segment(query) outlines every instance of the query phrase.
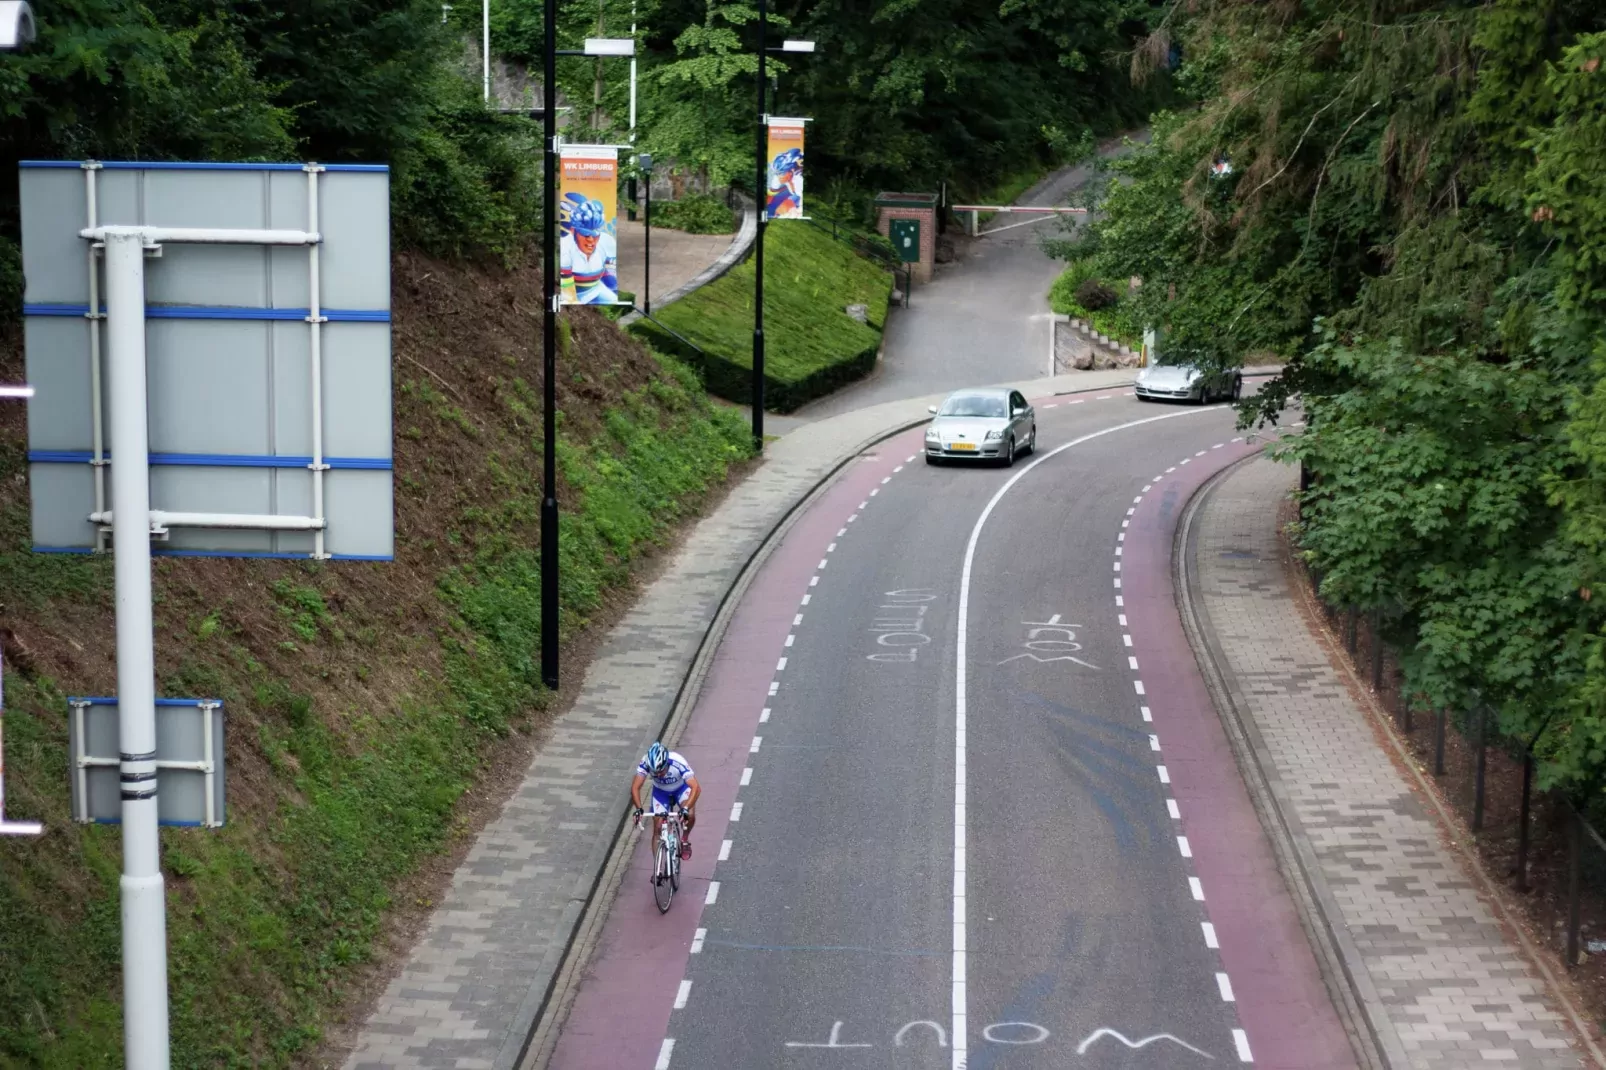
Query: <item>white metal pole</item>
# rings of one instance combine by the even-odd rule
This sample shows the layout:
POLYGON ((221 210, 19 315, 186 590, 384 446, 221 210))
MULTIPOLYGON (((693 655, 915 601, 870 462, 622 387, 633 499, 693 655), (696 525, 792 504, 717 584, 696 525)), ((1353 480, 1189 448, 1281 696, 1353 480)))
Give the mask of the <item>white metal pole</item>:
MULTIPOLYGON (((636 137, 637 115, 637 61, 634 51, 631 56, 629 78, 629 143, 634 145, 636 137)), ((631 40, 635 41, 637 35, 636 6, 635 0, 632 0, 631 40)))
POLYGON ((169 1036, 164 884, 160 868, 157 781, 151 562, 143 234, 107 233, 105 251, 108 328, 112 489, 123 867, 121 882, 125 1055, 127 1070, 169 1070, 169 1036))
MULTIPOLYGON (((310 299, 309 303, 312 457, 309 467, 312 471, 314 506, 313 517, 318 523, 315 529, 313 558, 321 560, 327 558, 323 525, 325 505, 324 473, 329 467, 323 456, 323 421, 321 334, 321 326, 325 319, 321 306, 321 244, 309 244, 310 299)), ((319 177, 324 169, 318 165, 307 165, 308 183, 308 229, 310 233, 319 233, 321 222, 319 202, 319 177)))
MULTIPOLYGON (((86 244, 90 301, 87 315, 90 338, 90 364, 93 454, 92 460, 95 495, 95 511, 106 510, 106 459, 105 455, 101 342, 103 317, 99 286, 99 258, 93 243, 86 244)), ((91 229, 98 227, 98 199, 96 175, 101 166, 98 162, 85 163, 86 189, 86 226, 91 229)), ((105 535, 97 525, 95 536, 96 552, 104 552, 105 535)))
POLYGON ((482 44, 484 100, 489 102, 491 81, 489 48, 490 44, 490 19, 489 0, 482 0, 482 44))

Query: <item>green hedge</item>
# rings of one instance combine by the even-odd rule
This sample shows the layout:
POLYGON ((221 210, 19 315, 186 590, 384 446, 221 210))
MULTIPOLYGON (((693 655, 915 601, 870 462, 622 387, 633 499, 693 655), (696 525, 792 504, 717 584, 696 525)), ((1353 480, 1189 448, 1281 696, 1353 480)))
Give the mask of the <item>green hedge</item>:
MULTIPOLYGON (((892 286, 892 275, 826 234, 803 223, 782 222, 768 228, 765 253, 766 408, 786 413, 867 375, 874 367, 892 286), (844 311, 851 304, 865 304, 869 323, 857 322, 844 311)), ((628 330, 658 349, 698 368, 710 393, 741 403, 751 398, 754 264, 750 259, 721 278, 655 314, 668 331, 643 318, 628 330)))

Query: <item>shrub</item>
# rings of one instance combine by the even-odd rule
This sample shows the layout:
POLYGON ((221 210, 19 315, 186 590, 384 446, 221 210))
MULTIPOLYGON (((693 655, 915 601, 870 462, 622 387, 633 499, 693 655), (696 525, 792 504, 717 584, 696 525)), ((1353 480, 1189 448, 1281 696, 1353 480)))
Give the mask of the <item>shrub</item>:
POLYGON ((652 226, 695 234, 729 234, 735 230, 735 214, 720 198, 704 194, 697 194, 675 201, 652 204, 652 226))
POLYGON ((1115 291, 1096 278, 1087 278, 1076 286, 1075 295, 1077 303, 1090 312, 1096 312, 1113 306, 1118 303, 1119 298, 1115 291))

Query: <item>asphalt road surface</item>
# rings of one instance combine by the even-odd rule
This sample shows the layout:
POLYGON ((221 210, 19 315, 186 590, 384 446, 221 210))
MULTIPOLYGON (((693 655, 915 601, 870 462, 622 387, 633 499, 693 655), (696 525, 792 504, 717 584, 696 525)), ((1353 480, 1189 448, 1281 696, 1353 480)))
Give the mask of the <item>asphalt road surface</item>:
POLYGON ((681 742, 706 791, 680 897, 663 917, 652 903, 649 854, 640 843, 550 1064, 560 1070, 783 1068, 1177 1068, 1230 1065, 1327 1070, 1355 1065, 1183 637, 1171 593, 1170 539, 1188 495, 1212 473, 1259 447, 1237 435, 1229 409, 1138 404, 1125 390, 1039 400, 1040 455, 1011 469, 924 465, 918 430, 885 442, 852 464, 791 528, 740 602, 681 742))

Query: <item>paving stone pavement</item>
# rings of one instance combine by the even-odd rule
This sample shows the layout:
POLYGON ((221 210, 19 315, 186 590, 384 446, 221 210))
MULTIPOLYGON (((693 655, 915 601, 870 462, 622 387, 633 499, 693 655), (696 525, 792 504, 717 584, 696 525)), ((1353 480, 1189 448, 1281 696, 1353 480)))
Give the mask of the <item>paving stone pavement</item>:
POLYGON ((1308 838, 1341 917, 1329 920, 1347 929, 1379 998, 1385 1027, 1392 1029, 1412 1068, 1446 1070, 1495 1065, 1547 1070, 1585 1066, 1569 1028, 1547 988, 1486 903, 1457 855, 1443 843, 1435 818, 1411 789, 1301 614, 1283 570, 1277 524, 1278 507, 1297 481, 1294 469, 1260 458, 1238 469, 1218 486, 1199 513, 1193 562, 1202 625, 1214 637, 1221 667, 1258 729, 1271 768, 1295 810, 1289 825, 1308 838))
MULTIPOLYGON (((631 769, 669 715, 679 687, 723 598, 745 563, 784 516, 837 466, 887 432, 925 421, 931 397, 875 406, 807 425, 768 445, 766 461, 698 524, 664 571, 609 635, 590 666, 573 707, 555 723, 514 796, 483 832, 454 876, 451 887, 398 976, 390 983, 345 1064, 346 1070, 509 1070, 515 1061, 622 819, 631 769)), ((1130 372, 1091 372, 1012 384, 1032 398, 1072 390, 1102 390, 1131 382, 1130 372)))

